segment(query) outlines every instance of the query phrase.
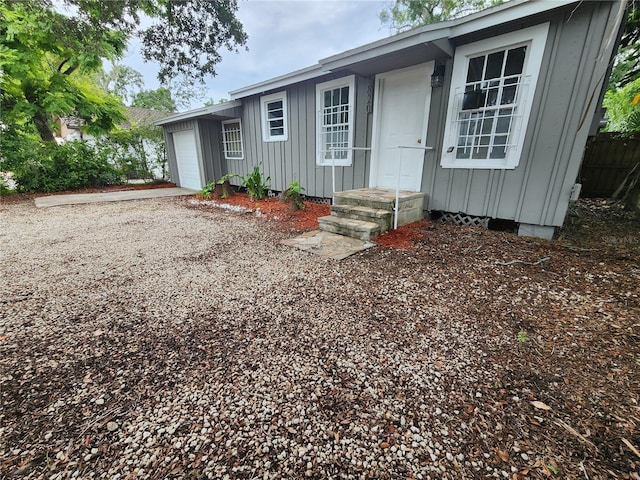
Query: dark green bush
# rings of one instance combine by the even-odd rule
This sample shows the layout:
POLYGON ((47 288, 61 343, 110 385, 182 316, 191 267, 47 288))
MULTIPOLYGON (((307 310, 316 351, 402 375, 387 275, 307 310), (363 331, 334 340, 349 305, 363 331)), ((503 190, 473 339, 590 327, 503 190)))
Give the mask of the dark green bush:
POLYGON ((107 156, 95 150, 91 145, 77 141, 67 142, 61 145, 31 141, 23 138, 23 144, 9 153, 13 157, 7 160, 7 169, 13 172, 18 191, 25 192, 52 192, 91 187, 99 187, 122 183, 122 177, 118 171, 108 160, 107 156))

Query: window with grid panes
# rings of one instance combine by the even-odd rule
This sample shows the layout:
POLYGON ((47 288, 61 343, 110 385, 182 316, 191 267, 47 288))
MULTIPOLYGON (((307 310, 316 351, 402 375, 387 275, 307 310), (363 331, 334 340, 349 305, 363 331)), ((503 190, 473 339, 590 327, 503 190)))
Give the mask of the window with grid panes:
POLYGON ((225 159, 234 159, 238 160, 244 158, 241 123, 240 119, 236 119, 222 122, 223 144, 225 159))
POLYGON ((517 106, 519 94, 522 84, 522 75, 527 46, 524 45, 470 58, 461 109, 458 118, 458 140, 456 148, 456 159, 504 159, 513 136, 511 132, 518 109, 517 106))
POLYGON ((261 97, 261 111, 262 119, 263 141, 267 142, 274 141, 286 141, 288 137, 287 124, 287 99, 286 92, 281 92, 261 97))
POLYGON ((528 122, 548 29, 548 23, 460 47, 455 54, 445 138, 445 148, 441 163, 443 167, 456 168, 514 168, 519 164, 525 132, 528 122))
POLYGON ((346 166, 351 165, 353 128, 354 75, 317 85, 317 104, 319 108, 318 131, 318 149, 317 164, 322 165, 337 165, 346 166))

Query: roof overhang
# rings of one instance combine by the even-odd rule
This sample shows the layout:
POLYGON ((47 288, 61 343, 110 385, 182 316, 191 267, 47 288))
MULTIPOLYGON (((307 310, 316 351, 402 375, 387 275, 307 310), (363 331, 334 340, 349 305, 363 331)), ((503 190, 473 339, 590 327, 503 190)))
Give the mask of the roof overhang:
POLYGON ((224 120, 234 118, 232 115, 225 114, 227 110, 237 107, 240 107, 243 103, 239 100, 233 100, 209 106, 178 113, 166 117, 155 122, 154 125, 159 126, 182 121, 198 119, 217 120, 224 120))
POLYGON ((344 69, 364 75, 368 75, 402 68, 433 60, 452 57, 455 49, 447 37, 431 39, 425 39, 417 42, 400 42, 392 44, 384 44, 377 48, 355 52, 351 55, 338 55, 321 60, 321 64, 325 72, 344 69))

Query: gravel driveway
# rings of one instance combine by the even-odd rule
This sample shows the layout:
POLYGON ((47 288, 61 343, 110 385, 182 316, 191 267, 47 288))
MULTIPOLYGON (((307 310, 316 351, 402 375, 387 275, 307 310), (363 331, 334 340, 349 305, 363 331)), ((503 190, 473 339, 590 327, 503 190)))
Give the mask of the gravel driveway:
MULTIPOLYGON (((434 227, 433 241, 414 252, 373 249, 340 262, 321 259, 278 243, 290 235, 259 219, 230 213, 190 208, 179 198, 37 209, 27 204, 0 206, 0 456, 2 476, 22 475, 26 478, 451 478, 542 478, 558 469, 565 478, 581 478, 586 463, 590 478, 606 478, 606 471, 629 472, 634 456, 621 450, 618 436, 607 465, 600 468, 601 441, 594 429, 585 443, 555 419, 586 435, 580 420, 622 389, 628 391, 617 412, 627 419, 637 390, 634 354, 618 360, 618 377, 596 384, 605 393, 573 417, 571 403, 584 387, 559 378, 585 369, 574 364, 583 347, 578 330, 574 349, 559 333, 547 333, 534 325, 536 320, 578 319, 580 313, 602 311, 622 319, 625 307, 605 303, 611 294, 594 285, 588 306, 572 293, 584 278, 549 276, 556 251, 548 264, 496 266, 495 261, 510 244, 527 261, 547 255, 545 243, 480 230, 434 227), (540 365, 518 370, 518 359, 536 361, 539 354, 564 372, 540 372, 540 365), (546 383, 528 381, 526 376, 537 371, 546 383), (515 337, 524 330, 532 339, 515 337), (449 254, 460 260, 447 264, 449 254)), ((603 332, 603 325, 588 324, 586 332, 603 332)), ((638 440, 638 428, 626 434, 632 444, 638 440)), ((613 285, 637 294, 632 283, 613 285)), ((604 426, 609 418, 608 409, 598 420, 604 426)))

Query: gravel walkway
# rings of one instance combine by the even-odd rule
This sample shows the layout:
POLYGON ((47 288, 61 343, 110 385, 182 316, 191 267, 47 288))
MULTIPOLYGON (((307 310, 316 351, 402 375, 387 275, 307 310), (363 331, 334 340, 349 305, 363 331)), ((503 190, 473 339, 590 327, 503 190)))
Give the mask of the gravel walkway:
MULTIPOLYGON (((0 456, 2 476, 33 478, 399 478, 405 479, 518 478, 519 472, 547 468, 579 472, 576 465, 553 463, 546 447, 530 440, 528 419, 539 418, 544 432, 555 426, 530 401, 543 400, 527 389, 510 389, 502 384, 505 365, 496 363, 494 352, 527 348, 499 318, 492 319, 481 307, 506 277, 487 287, 482 276, 514 267, 496 267, 490 255, 479 270, 469 262, 446 268, 434 252, 410 253, 373 249, 340 262, 322 259, 278 243, 290 235, 261 220, 227 212, 190 208, 180 199, 158 199, 122 203, 37 209, 27 204, 0 206, 0 395, 0 456), (514 410, 496 418, 500 398, 514 410), (488 335, 480 316, 501 326, 488 335)), ((518 272, 507 285, 532 318, 551 296, 559 309, 572 305, 565 285, 546 285, 518 272), (535 293, 522 293, 533 284, 535 293)), ((432 246, 445 252, 447 244, 432 246)))

